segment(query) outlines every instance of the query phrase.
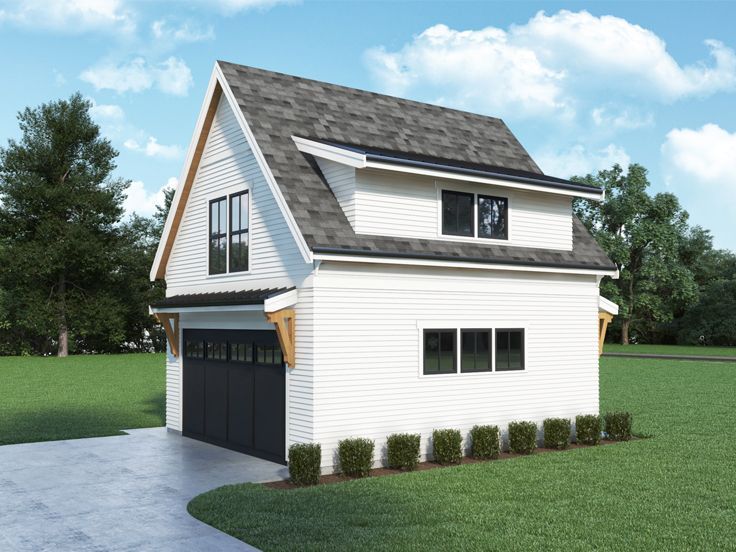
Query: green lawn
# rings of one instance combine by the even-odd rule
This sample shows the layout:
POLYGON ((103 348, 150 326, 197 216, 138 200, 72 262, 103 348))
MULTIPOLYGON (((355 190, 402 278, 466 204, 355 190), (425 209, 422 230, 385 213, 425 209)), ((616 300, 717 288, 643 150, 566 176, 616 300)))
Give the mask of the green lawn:
POLYGON ((677 345, 652 345, 644 344, 630 345, 612 344, 606 343, 604 346, 604 352, 654 354, 689 356, 731 356, 736 357, 736 347, 687 346, 677 345))
POLYGON ((705 362, 603 358, 601 372, 602 410, 627 409, 635 413, 634 431, 655 437, 610 446, 580 449, 564 452, 295 490, 276 490, 250 484, 223 487, 196 497, 188 506, 192 515, 263 550, 594 550, 734 550, 736 546, 736 503, 734 397, 736 393, 736 373, 732 364, 705 362))
POLYGON ((72 356, 64 359, 33 357, 0 357, 0 445, 6 444, 120 434, 121 429, 164 425, 165 401, 165 360, 163 354, 128 354, 126 355, 72 356))

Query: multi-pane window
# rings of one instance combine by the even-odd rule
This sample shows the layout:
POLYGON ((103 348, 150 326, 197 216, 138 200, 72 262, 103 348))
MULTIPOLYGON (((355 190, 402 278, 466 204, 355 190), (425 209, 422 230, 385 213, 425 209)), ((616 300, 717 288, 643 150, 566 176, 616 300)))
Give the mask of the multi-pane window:
POLYGON ((207 342, 206 347, 207 355, 207 359, 212 360, 220 360, 224 361, 227 360, 227 344, 224 342, 207 342))
POLYGON ((456 372, 456 330, 424 330, 424 364, 423 368, 424 374, 447 374, 456 372))
POLYGON ((461 330, 461 373, 491 371, 491 330, 461 330))
POLYGON ((210 201, 209 206, 209 274, 213 275, 226 273, 248 271, 249 265, 249 193, 246 191, 210 201))
POLYGON ((186 340, 185 345, 185 355, 187 358, 198 359, 204 359, 204 345, 203 341, 199 340, 186 340))
POLYGON ((508 240, 508 198, 452 191, 442 190, 442 234, 445 235, 508 240))
POLYGON ((210 222, 209 229, 209 274, 221 274, 227 272, 227 198, 221 198, 209 202, 209 218, 210 222))
POLYGON ((249 343, 230 343, 230 356, 231 360, 241 362, 252 362, 252 345, 249 343))
POLYGON ((282 351, 278 345, 258 345, 256 349, 256 362, 260 364, 274 364, 279 365, 283 363, 282 351))
POLYGON ((248 231, 249 227, 248 192, 246 191, 230 196, 230 245, 229 256, 230 260, 229 271, 233 272, 248 271, 249 236, 248 231))
POLYGON ((524 370, 524 329, 496 329, 496 371, 524 370))
POLYGON ((504 239, 508 239, 507 222, 508 200, 505 198, 478 195, 478 237, 483 238, 504 239))
POLYGON ((473 206, 474 198, 473 194, 443 190, 442 195, 442 234, 461 236, 473 236, 473 206))

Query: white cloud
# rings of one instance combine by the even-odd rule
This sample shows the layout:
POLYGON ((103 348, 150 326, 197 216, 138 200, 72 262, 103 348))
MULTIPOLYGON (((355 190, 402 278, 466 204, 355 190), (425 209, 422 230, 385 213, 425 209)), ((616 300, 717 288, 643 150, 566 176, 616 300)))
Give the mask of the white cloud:
POLYGON ((427 29, 397 52, 389 52, 381 47, 366 51, 365 59, 371 70, 388 92, 397 95, 406 95, 414 87, 428 87, 437 90, 446 103, 461 107, 497 111, 509 106, 514 106, 523 113, 529 115, 569 110, 563 97, 564 72, 543 66, 533 49, 515 45, 506 32, 497 28, 490 27, 477 31, 458 31, 441 24, 427 29))
POLYGON ((665 166, 665 173, 668 180, 678 179, 702 185, 715 186, 736 191, 736 133, 730 133, 716 124, 707 124, 697 130, 684 128, 670 130, 661 149, 665 166))
POLYGON ((156 205, 164 205, 164 191, 169 188, 176 188, 179 180, 175 177, 170 177, 165 185, 161 186, 156 192, 150 193, 146 190, 144 183, 141 181, 132 181, 126 192, 127 197, 124 201, 123 206, 128 217, 134 213, 140 216, 149 217, 153 215, 156 211, 156 205))
POLYGON ((132 33, 136 27, 134 15, 122 0, 68 0, 60 1, 38 0, 11 0, 4 2, 5 8, 0 9, 0 22, 6 21, 19 26, 33 29, 59 31, 66 33, 78 33, 90 31, 100 31, 127 34, 132 33))
POLYGON ((736 249, 733 206, 736 201, 736 132, 731 133, 716 124, 707 124, 698 129, 679 128, 669 131, 661 148, 663 166, 662 170, 667 187, 676 194, 690 214, 692 222, 710 229, 713 233, 715 246, 736 249))
POLYGON ((145 145, 141 145, 137 140, 130 138, 123 143, 124 147, 133 151, 144 153, 147 157, 158 157, 166 159, 175 159, 181 156, 181 148, 177 145, 165 145, 159 144, 156 138, 150 135, 145 145))
POLYGON ((428 28, 396 51, 387 51, 383 46, 366 51, 365 61, 384 89, 392 93, 404 95, 418 89, 445 98, 454 105, 487 111, 512 110, 520 115, 557 114, 569 115, 585 91, 604 93, 615 91, 621 95, 668 102, 692 95, 703 96, 722 91, 736 90, 736 52, 716 40, 705 40, 713 62, 682 66, 670 55, 663 40, 650 30, 613 16, 596 17, 585 11, 575 12, 562 10, 550 16, 540 11, 525 24, 509 26, 508 30, 492 27, 475 30, 455 30, 441 24, 428 28))
POLYGON ((240 12, 254 9, 267 10, 279 4, 291 4, 296 3, 296 0, 216 0, 211 4, 215 4, 219 9, 219 10, 227 15, 231 15, 240 12))
POLYGON ((596 126, 614 129, 622 129, 631 130, 654 125, 654 117, 652 113, 642 114, 630 108, 617 109, 609 107, 596 107, 591 112, 591 118, 596 126))
POLYGON ((188 43, 215 39, 215 35, 212 26, 202 27, 195 23, 187 21, 177 27, 172 27, 167 21, 162 19, 154 22, 150 28, 155 39, 164 41, 170 43, 174 42, 179 43, 188 43))
POLYGON ((92 98, 92 107, 90 108, 90 112, 93 118, 107 122, 119 122, 124 120, 124 111, 119 105, 113 104, 97 104, 92 98))
POLYGON ((155 85, 161 91, 176 95, 186 95, 193 82, 191 71, 183 60, 172 56, 163 62, 154 65, 141 57, 137 57, 126 63, 117 64, 110 62, 104 62, 82 72, 80 78, 94 86, 96 90, 109 89, 120 93, 129 92, 140 92, 151 88, 155 85))
POLYGON ((574 175, 582 176, 610 168, 615 164, 620 164, 625 170, 632 161, 622 146, 612 144, 600 149, 591 151, 581 144, 577 144, 566 150, 560 151, 543 150, 534 156, 544 173, 555 177, 567 178, 574 175))

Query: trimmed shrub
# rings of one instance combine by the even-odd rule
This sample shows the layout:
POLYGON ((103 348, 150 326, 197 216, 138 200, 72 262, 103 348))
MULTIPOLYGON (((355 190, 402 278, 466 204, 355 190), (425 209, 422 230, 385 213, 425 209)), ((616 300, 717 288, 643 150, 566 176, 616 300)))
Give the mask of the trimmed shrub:
POLYGON ((402 469, 410 471, 415 469, 419 461, 420 439, 420 434, 391 434, 387 440, 387 461, 388 467, 395 469, 402 469))
POLYGON ((605 432, 610 439, 617 441, 627 441, 631 439, 632 433, 632 416, 630 412, 620 411, 622 412, 612 412, 606 413, 604 418, 605 428, 605 432))
POLYGON ((319 483, 321 458, 321 446, 317 443, 302 443, 290 445, 289 451, 288 466, 291 480, 294 484, 301 485, 313 485, 319 483))
POLYGON ((569 419, 563 418, 548 418, 543 421, 544 444, 545 448, 560 449, 565 449, 569 447, 571 431, 571 423, 569 419))
POLYGON ((598 445, 600 441, 601 425, 601 417, 597 415, 578 415, 576 418, 576 438, 577 442, 587 445, 598 445))
POLYGON ((338 444, 338 452, 341 469, 343 474, 356 477, 364 477, 368 475, 373 463, 374 442, 369 439, 359 438, 343 439, 338 444))
POLYGON ((460 463, 462 456, 462 436, 460 431, 455 429, 438 429, 433 431, 433 454, 435 462, 442 464, 455 464, 460 463))
POLYGON ((500 432, 498 426, 490 425, 485 425, 481 426, 477 425, 472 428, 470 433, 471 439, 471 455, 476 458, 481 459, 494 459, 498 457, 500 453, 500 432))
POLYGON ((511 452, 522 454, 532 454, 536 448, 537 428, 536 424, 533 422, 520 421, 510 423, 508 428, 509 438, 509 445, 511 452))

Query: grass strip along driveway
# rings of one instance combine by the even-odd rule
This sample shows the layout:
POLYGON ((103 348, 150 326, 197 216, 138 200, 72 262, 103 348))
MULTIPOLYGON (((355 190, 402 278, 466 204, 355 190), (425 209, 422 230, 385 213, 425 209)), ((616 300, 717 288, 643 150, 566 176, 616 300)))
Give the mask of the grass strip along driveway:
POLYGON ((120 429, 164 426, 165 404, 164 354, 129 354, 124 355, 104 355, 72 356, 60 359, 53 357, 0 357, 0 445, 6 444, 122 434, 120 429))
POLYGON ((638 344, 634 345, 608 344, 604 344, 604 353, 650 354, 681 356, 700 356, 723 357, 732 357, 736 362, 736 347, 686 346, 688 345, 662 345, 638 344))
POLYGON ((540 549, 577 550, 603 549, 618 550, 734 549, 736 536, 736 480, 733 476, 735 427, 733 423, 733 398, 736 394, 736 374, 731 364, 701 362, 608 358, 601 361, 602 410, 630 409, 634 414, 636 432, 656 437, 609 446, 586 448, 503 461, 469 465, 286 491, 250 484, 223 487, 198 496, 189 505, 190 514, 263 550, 517 550, 540 549))

